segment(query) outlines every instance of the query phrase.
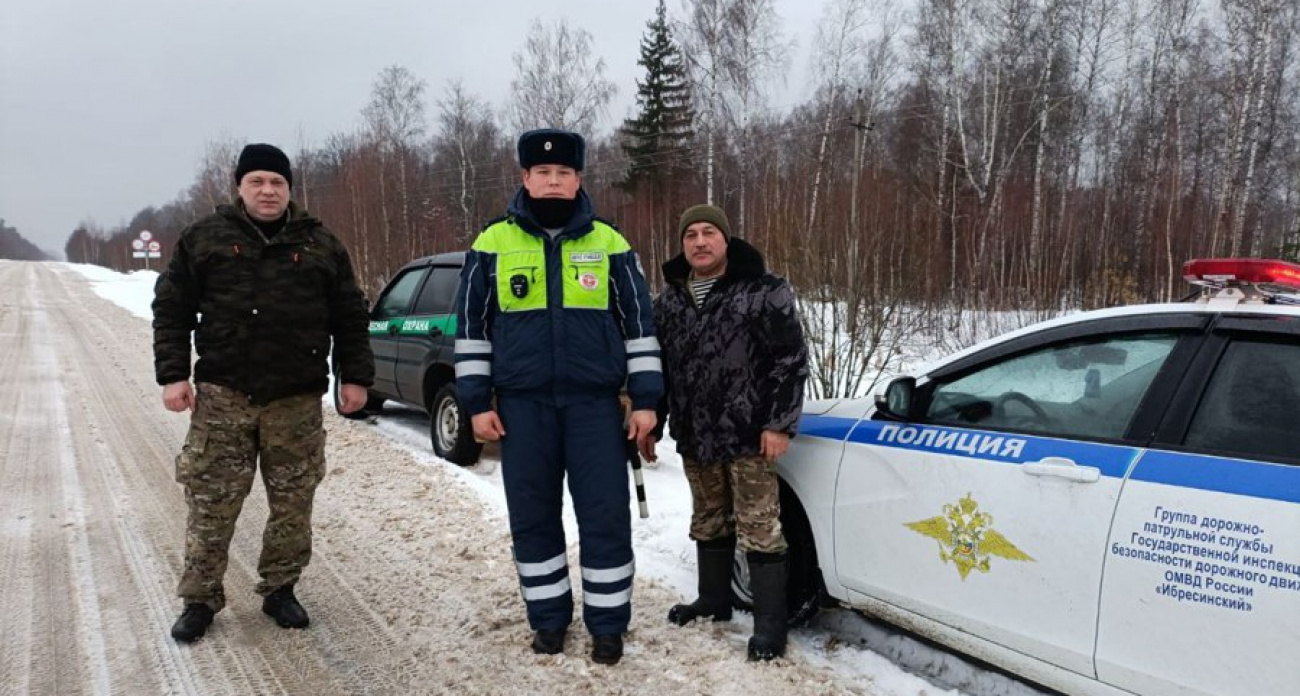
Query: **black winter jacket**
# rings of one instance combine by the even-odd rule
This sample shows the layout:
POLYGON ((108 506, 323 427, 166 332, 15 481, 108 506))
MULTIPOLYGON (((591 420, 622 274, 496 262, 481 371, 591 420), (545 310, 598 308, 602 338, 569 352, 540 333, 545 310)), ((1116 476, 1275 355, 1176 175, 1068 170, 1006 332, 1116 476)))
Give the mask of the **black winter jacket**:
POLYGON ((152 308, 156 380, 161 386, 190 378, 190 338, 193 331, 198 361, 194 368, 194 379, 240 390, 256 405, 299 394, 324 393, 327 386, 328 360, 332 338, 341 381, 369 387, 373 383, 374 363, 368 337, 368 313, 344 245, 315 218, 291 202, 286 227, 267 240, 238 204, 218 206, 216 212, 193 223, 182 232, 167 269, 157 280, 152 308))
POLYGON ((807 375, 807 351, 792 289, 786 280, 766 271, 761 254, 744 240, 732 238, 728 240, 726 274, 715 283, 699 310, 694 306, 689 287, 690 266, 682 253, 662 266, 668 285, 654 301, 657 334, 662 350, 666 393, 659 410, 659 424, 669 417, 669 429, 680 454, 708 466, 759 453, 762 430, 796 434, 807 375))

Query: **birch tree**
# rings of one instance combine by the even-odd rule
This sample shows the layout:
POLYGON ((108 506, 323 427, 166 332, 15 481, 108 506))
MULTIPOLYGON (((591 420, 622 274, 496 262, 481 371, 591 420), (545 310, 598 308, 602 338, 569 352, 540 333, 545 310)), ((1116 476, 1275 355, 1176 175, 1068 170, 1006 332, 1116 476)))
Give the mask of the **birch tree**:
POLYGON ((729 110, 733 117, 733 125, 744 143, 738 148, 739 170, 737 174, 739 193, 737 236, 744 237, 747 229, 747 192, 755 141, 751 137, 751 123, 764 104, 768 85, 782 75, 787 62, 789 46, 783 42, 779 28, 780 18, 776 13, 771 0, 730 0, 725 16, 726 66, 727 83, 734 100, 734 107, 729 110))
POLYGON ((438 102, 438 135, 435 148, 449 164, 455 182, 450 191, 454 197, 458 213, 457 238, 460 243, 467 243, 477 230, 480 223, 479 198, 484 189, 481 181, 484 168, 489 173, 496 173, 490 165, 495 145, 500 136, 488 105, 469 92, 459 79, 449 83, 442 98, 438 102))
POLYGON ((694 92, 698 96, 698 123, 704 134, 705 146, 704 161, 705 203, 715 204, 715 184, 720 128, 726 118, 724 113, 726 106, 723 96, 727 66, 727 8, 729 0, 683 0, 685 18, 679 25, 688 72, 695 87, 694 92))
POLYGON ((427 127, 424 97, 428 85, 404 67, 393 65, 382 70, 372 88, 371 99, 363 111, 370 135, 378 147, 381 158, 380 202, 385 248, 398 242, 408 256, 416 255, 419 244, 412 225, 411 166, 418 140, 423 136, 427 127), (388 177, 390 172, 396 175, 395 200, 391 201, 388 192, 388 177))
POLYGON ((1222 7, 1228 31, 1228 48, 1232 56, 1233 82, 1230 98, 1230 112, 1233 116, 1225 145, 1226 170, 1220 195, 1219 212, 1211 239, 1211 249, 1218 249, 1219 235, 1227 234, 1227 255, 1236 256, 1242 252, 1245 225, 1255 193, 1256 173, 1262 149, 1266 148, 1263 126, 1270 117, 1266 110, 1278 85, 1277 71, 1295 30, 1296 7, 1293 0, 1223 0, 1222 7), (1221 220, 1230 220, 1230 227, 1221 231, 1221 220))
POLYGON ((514 100, 511 106, 513 124, 518 132, 544 127, 564 129, 591 135, 605 114, 609 104, 617 93, 617 86, 605 76, 606 64, 592 44, 592 36, 585 30, 573 27, 564 19, 550 25, 536 18, 531 26, 523 47, 512 55, 517 74, 510 84, 514 100))
MULTIPOLYGON (((959 163, 951 160, 952 139, 960 127, 959 111, 970 49, 965 31, 971 19, 971 0, 920 0, 914 34, 915 72, 936 103, 927 124, 932 141, 935 171, 932 240, 936 248, 946 248, 948 291, 955 291, 959 278, 957 266, 959 239, 956 198, 951 194, 950 169, 956 170, 959 163)), ((927 292, 940 274, 927 268, 927 292)))
POLYGON ((867 33, 878 13, 868 0, 830 0, 825 6, 814 37, 812 77, 824 102, 824 114, 818 139, 817 154, 809 202, 806 227, 810 232, 816 229, 819 197, 828 157, 832 129, 842 95, 865 69, 861 65, 868 40, 867 33))

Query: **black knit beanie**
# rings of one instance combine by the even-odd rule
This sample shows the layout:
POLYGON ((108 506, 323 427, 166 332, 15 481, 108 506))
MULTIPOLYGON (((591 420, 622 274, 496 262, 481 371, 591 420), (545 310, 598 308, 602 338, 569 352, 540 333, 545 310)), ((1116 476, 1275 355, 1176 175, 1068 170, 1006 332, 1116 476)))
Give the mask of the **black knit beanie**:
POLYGON ((254 171, 265 171, 279 174, 284 177, 287 183, 292 187, 292 173, 289 159, 282 150, 272 145, 263 143, 253 143, 245 146, 238 159, 235 171, 235 182, 238 186, 245 174, 254 171))

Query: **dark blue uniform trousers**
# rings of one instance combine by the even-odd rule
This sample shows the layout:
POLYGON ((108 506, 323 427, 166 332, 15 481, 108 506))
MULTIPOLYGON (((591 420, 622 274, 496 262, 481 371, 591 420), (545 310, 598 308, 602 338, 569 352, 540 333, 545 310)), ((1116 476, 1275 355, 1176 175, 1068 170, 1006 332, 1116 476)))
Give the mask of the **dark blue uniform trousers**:
POLYGON ((579 542, 585 625, 592 635, 625 634, 629 623, 634 562, 631 540, 630 498, 621 409, 615 397, 562 406, 543 400, 503 395, 498 398, 498 411, 506 433, 502 441, 502 468, 515 559, 530 626, 533 630, 562 631, 572 622, 573 600, 562 519, 563 481, 566 475, 579 530, 579 542))

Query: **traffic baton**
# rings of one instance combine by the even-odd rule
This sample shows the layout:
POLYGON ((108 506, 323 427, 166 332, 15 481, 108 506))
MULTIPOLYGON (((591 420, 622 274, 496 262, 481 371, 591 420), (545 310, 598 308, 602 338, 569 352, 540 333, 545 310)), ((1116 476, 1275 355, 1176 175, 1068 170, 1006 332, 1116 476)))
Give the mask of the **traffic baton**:
POLYGON ((649 513, 642 470, 642 464, 635 439, 627 439, 625 447, 627 457, 632 469, 639 509, 639 514, 642 519, 648 518, 649 513))

